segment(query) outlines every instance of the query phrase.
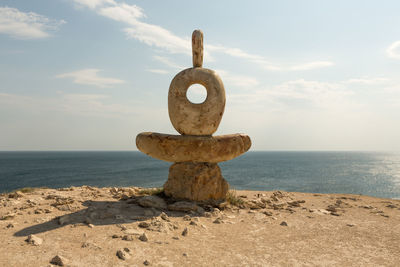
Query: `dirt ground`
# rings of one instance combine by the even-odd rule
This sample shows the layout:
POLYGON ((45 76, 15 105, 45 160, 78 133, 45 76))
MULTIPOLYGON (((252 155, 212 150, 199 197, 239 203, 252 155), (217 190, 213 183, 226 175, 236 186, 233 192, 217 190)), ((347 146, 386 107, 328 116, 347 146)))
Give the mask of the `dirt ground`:
POLYGON ((231 194, 230 203, 220 203, 216 206, 183 202, 177 202, 154 195, 158 191, 134 187, 116 188, 99 188, 84 186, 59 189, 38 189, 0 195, 0 266, 55 266, 55 264, 69 266, 280 266, 400 266, 400 200, 384 199, 358 195, 301 193, 276 191, 272 192, 241 191, 231 194))

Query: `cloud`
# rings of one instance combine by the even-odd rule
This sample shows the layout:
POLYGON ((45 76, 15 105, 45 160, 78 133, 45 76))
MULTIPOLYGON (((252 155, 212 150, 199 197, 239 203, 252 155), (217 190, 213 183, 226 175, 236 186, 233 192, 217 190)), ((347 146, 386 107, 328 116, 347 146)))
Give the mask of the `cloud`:
POLYGON ((234 104, 242 106, 265 110, 266 108, 274 110, 293 110, 322 109, 339 109, 344 106, 348 107, 353 104, 349 102, 348 97, 355 94, 341 83, 330 83, 300 79, 297 80, 288 81, 272 86, 261 89, 255 90, 251 93, 229 94, 228 99, 234 104))
POLYGON ((228 55, 234 57, 247 60, 248 61, 255 63, 261 66, 263 69, 272 71, 281 70, 282 68, 275 65, 270 62, 263 57, 262 56, 248 53, 238 48, 230 48, 222 46, 208 45, 206 45, 206 49, 208 49, 211 51, 223 53, 228 55))
MULTIPOLYGON (((176 35, 170 31, 160 26, 143 22, 142 19, 146 17, 142 9, 135 5, 130 5, 109 0, 74 0, 75 2, 93 9, 97 14, 128 25, 123 30, 128 38, 135 39, 149 46, 160 48, 169 53, 191 55, 191 40, 190 36, 182 37, 176 35)), ((293 64, 286 66, 281 66, 270 62, 263 56, 248 53, 240 49, 219 45, 205 44, 204 58, 208 61, 212 61, 213 57, 208 52, 222 53, 229 56, 243 59, 261 66, 261 68, 270 71, 302 71, 332 66, 334 64, 329 61, 313 61, 300 64, 293 64)))
POLYGON ((128 37, 136 39, 150 46, 158 47, 166 50, 172 53, 182 53, 191 54, 191 50, 189 38, 182 38, 173 34, 169 31, 159 26, 142 22, 138 19, 145 17, 142 9, 135 5, 130 5, 123 3, 120 3, 109 6, 100 8, 97 12, 101 15, 120 22, 126 23, 129 27, 125 28, 124 31, 128 37))
POLYGON ((236 48, 231 48, 220 46, 209 45, 205 47, 216 52, 224 53, 233 57, 244 59, 251 62, 261 66, 263 69, 271 71, 302 71, 332 66, 335 64, 330 61, 316 61, 308 62, 300 64, 278 65, 273 63, 269 61, 264 57, 259 55, 253 54, 248 53, 240 49, 236 48))
POLYGON ((113 103, 104 103, 104 101, 108 99, 108 95, 92 94, 63 94, 60 100, 62 104, 62 110, 69 113, 76 114, 99 115, 103 117, 108 117, 112 116, 121 115, 133 114, 137 111, 134 107, 113 103))
POLYGON ((136 27, 126 28, 124 30, 128 37, 136 39, 150 46, 154 46, 165 49, 169 52, 174 53, 182 53, 186 54, 191 55, 191 49, 190 45, 189 38, 184 39, 176 36, 172 34, 168 31, 157 25, 152 25, 144 23, 137 23, 136 27))
POLYGON ((364 78, 355 78, 344 81, 343 82, 343 83, 352 84, 363 84, 367 85, 376 84, 384 83, 389 81, 389 79, 380 77, 376 78, 362 77, 364 78))
POLYGON ((115 4, 115 1, 111 0, 72 0, 81 7, 87 7, 91 9, 95 9, 96 7, 101 6, 107 4, 115 4))
POLYGON ((216 73, 221 76, 221 78, 224 83, 225 84, 234 86, 239 87, 243 89, 247 89, 258 86, 259 82, 256 78, 248 76, 242 75, 231 74, 231 73, 225 70, 219 70, 216 70, 216 73))
POLYGON ((400 40, 393 43, 387 48, 386 52, 388 56, 388 57, 396 59, 400 59, 400 40))
POLYGON ((337 103, 346 96, 353 94, 351 91, 346 90, 346 88, 337 83, 331 83, 315 81, 310 81, 302 79, 297 80, 285 82, 273 88, 269 93, 276 97, 284 97, 294 99, 302 99, 307 100, 311 103, 321 107, 324 106, 330 106, 330 103, 337 102, 337 103))
POLYGON ((0 93, 0 101, 1 107, 16 109, 26 110, 32 113, 40 113, 59 112, 78 115, 102 117, 114 117, 137 114, 142 112, 142 110, 146 110, 147 107, 142 107, 138 104, 134 105, 127 105, 112 103, 112 99, 108 95, 98 94, 71 94, 59 93, 59 95, 55 97, 30 96, 24 95, 5 93, 0 93))
POLYGON ((14 38, 19 39, 36 39, 45 38, 50 36, 50 31, 54 31, 58 30, 59 26, 67 22, 63 20, 52 20, 44 16, 31 12, 26 13, 19 10, 15 8, 4 7, 0 7, 0 33, 9 35, 14 38))
POLYGON ((92 85, 103 88, 105 87, 109 87, 113 85, 124 83, 125 81, 118 79, 98 76, 99 69, 83 69, 74 72, 66 73, 57 75, 56 78, 72 78, 74 83, 88 85, 92 85))
POLYGON ((160 69, 146 69, 146 71, 159 74, 165 74, 170 73, 166 70, 160 69))
POLYGON ((186 68, 186 67, 178 65, 175 63, 170 59, 168 57, 160 56, 157 55, 152 58, 175 70, 182 70, 186 68))
POLYGON ((294 65, 288 68, 288 70, 299 71, 305 70, 309 70, 321 68, 332 66, 334 65, 333 62, 327 61, 313 61, 315 62, 310 62, 302 64, 296 65, 294 65))
POLYGON ((135 25, 139 22, 138 19, 141 18, 145 17, 143 10, 139 7, 135 5, 129 5, 124 3, 116 4, 114 1, 114 4, 110 6, 100 8, 98 11, 99 14, 117 21, 124 22, 128 24, 135 25))

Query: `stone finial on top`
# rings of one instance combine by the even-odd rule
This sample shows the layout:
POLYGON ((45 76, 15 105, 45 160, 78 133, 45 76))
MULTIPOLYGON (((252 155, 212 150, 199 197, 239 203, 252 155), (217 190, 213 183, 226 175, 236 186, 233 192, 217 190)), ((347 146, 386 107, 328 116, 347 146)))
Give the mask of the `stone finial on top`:
POLYGON ((194 30, 192 34, 192 49, 193 67, 202 67, 203 61, 203 32, 200 30, 194 30))

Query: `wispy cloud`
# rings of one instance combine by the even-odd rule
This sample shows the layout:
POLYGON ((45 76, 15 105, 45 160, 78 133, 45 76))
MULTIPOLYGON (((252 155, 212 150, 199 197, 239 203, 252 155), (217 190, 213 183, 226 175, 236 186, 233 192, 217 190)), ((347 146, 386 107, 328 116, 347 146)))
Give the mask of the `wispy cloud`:
POLYGON ((31 96, 6 93, 0 93, 0 102, 1 106, 16 109, 26 110, 30 112, 35 112, 39 113, 44 112, 48 113, 49 111, 80 115, 102 117, 113 117, 129 115, 140 113, 142 110, 146 110, 145 107, 138 107, 138 105, 125 105, 117 103, 113 103, 109 96, 101 94, 67 94, 60 92, 57 96, 53 97, 31 96))
POLYGON ((352 84, 362 84, 367 85, 384 83, 389 81, 389 79, 381 77, 373 78, 367 77, 364 77, 360 78, 354 78, 344 81, 343 82, 343 83, 352 84))
POLYGON ((146 23, 138 20, 145 17, 142 9, 135 5, 130 5, 123 3, 113 3, 112 5, 99 8, 97 11, 100 15, 107 17, 114 20, 122 22, 128 25, 128 27, 123 29, 128 37, 136 39, 150 46, 158 47, 172 53, 185 53, 190 54, 191 52, 190 42, 188 42, 189 38, 182 38, 175 35, 169 31, 160 26, 146 23))
POLYGON ((256 108, 260 108, 263 110, 269 109, 282 110, 304 110, 309 108, 328 109, 333 109, 347 105, 349 96, 353 95, 353 92, 340 83, 331 83, 298 79, 299 80, 287 81, 276 85, 252 91, 251 93, 228 94, 230 101, 241 106, 256 108))
POLYGON ((186 68, 184 67, 179 65, 174 62, 169 58, 164 56, 160 56, 156 55, 158 56, 153 56, 153 59, 160 62, 169 67, 175 70, 181 70, 186 68))
POLYGON ((6 34, 14 38, 19 39, 36 39, 45 38, 50 36, 50 32, 58 30, 59 26, 67 22, 63 20, 53 20, 46 17, 33 12, 29 12, 25 13, 15 8, 5 7, 0 7, 0 33, 6 34))
POLYGON ((300 79, 297 80, 285 82, 277 86, 271 91, 269 91, 270 95, 277 97, 284 97, 294 99, 300 99, 307 100, 311 103, 316 106, 322 107, 326 107, 330 106, 334 103, 340 103, 344 97, 348 96, 353 94, 353 92, 348 90, 340 84, 336 83, 330 83, 300 79))
POLYGON ((113 0, 72 0, 80 7, 87 7, 91 9, 94 9, 99 6, 103 6, 105 4, 115 4, 115 1, 113 0))
POLYGON ((232 85, 236 87, 238 87, 242 89, 248 89, 259 85, 259 81, 256 78, 248 76, 243 75, 239 75, 233 74, 225 70, 220 69, 215 71, 217 72, 215 73, 219 74, 226 85, 232 85))
POLYGON ((166 70, 162 69, 146 69, 146 71, 159 74, 165 74, 170 73, 166 70))
POLYGON ((125 81, 118 79, 106 77, 102 77, 98 75, 99 69, 84 69, 73 72, 65 73, 57 75, 56 78, 70 78, 72 79, 74 83, 87 85, 91 85, 103 88, 105 87, 109 87, 113 85, 124 83, 125 81))
POLYGON ((387 55, 391 58, 400 59, 400 40, 398 41, 396 41, 389 46, 386 51, 387 55))
POLYGON ((305 70, 309 70, 321 68, 333 66, 334 65, 333 62, 329 61, 312 61, 314 62, 302 63, 304 64, 295 65, 288 67, 288 70, 299 71, 305 70))
POLYGON ((59 100, 62 104, 62 110, 69 113, 73 113, 93 115, 100 114, 100 116, 111 116, 131 114, 135 113, 138 110, 133 107, 115 103, 104 103, 109 98, 107 95, 93 94, 63 94, 59 100))
MULTIPOLYGON (((176 35, 170 31, 158 25, 150 24, 142 21, 146 16, 141 8, 135 5, 130 5, 110 0, 74 0, 75 2, 92 9, 98 14, 123 23, 127 25, 123 30, 126 34, 128 38, 133 38, 150 46, 159 48, 169 53, 191 54, 190 37, 181 37, 176 35)), ((209 61, 214 58, 208 52, 217 53, 222 53, 226 55, 242 59, 258 65, 263 69, 270 71, 303 71, 327 67, 334 65, 332 61, 312 61, 299 64, 294 64, 284 65, 271 63, 264 56, 248 53, 238 48, 234 48, 221 45, 206 44, 205 49, 205 58, 209 61)))
POLYGON ((335 64, 330 61, 314 61, 298 64, 291 64, 285 65, 279 64, 275 64, 271 62, 264 57, 259 55, 253 54, 248 53, 238 48, 232 48, 220 46, 209 45, 205 47, 211 50, 210 51, 218 52, 222 53, 238 58, 243 59, 256 64, 266 70, 273 71, 302 71, 315 69, 333 66, 335 64))

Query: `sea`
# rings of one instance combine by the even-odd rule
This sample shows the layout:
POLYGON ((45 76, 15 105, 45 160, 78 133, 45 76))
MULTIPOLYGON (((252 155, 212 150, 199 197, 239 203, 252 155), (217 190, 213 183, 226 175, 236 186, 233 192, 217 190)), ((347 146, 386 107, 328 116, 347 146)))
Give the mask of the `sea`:
MULTIPOLYGON (((223 175, 233 189, 240 190, 276 190, 317 193, 339 193, 358 194, 386 198, 400 199, 400 153, 378 152, 332 152, 282 151, 252 151, 245 154, 233 160, 219 163, 223 175)), ((157 160, 137 151, 63 151, 51 152, 47 151, 39 152, 0 152, 0 193, 26 187, 42 187, 57 188, 86 185, 101 187, 122 186, 161 187, 167 179, 170 163, 157 160)))

